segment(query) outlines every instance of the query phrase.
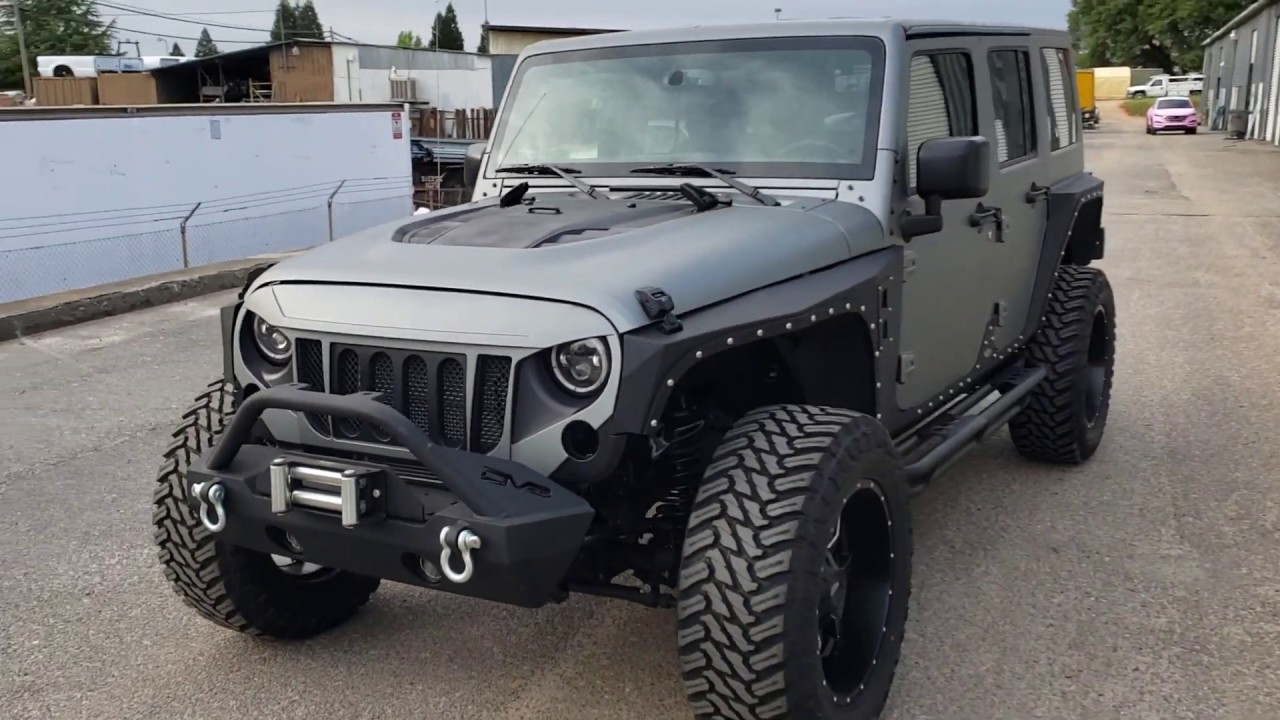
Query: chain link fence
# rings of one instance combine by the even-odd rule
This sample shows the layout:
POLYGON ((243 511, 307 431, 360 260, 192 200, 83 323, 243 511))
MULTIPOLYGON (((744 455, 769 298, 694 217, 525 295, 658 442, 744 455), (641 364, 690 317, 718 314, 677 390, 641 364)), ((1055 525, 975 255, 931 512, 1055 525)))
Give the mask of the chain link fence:
POLYGON ((155 206, 109 211, 93 211, 0 220, 0 304, 149 275, 265 254, 304 249, 381 224, 413 215, 413 188, 409 177, 343 180, 182 205, 155 206))

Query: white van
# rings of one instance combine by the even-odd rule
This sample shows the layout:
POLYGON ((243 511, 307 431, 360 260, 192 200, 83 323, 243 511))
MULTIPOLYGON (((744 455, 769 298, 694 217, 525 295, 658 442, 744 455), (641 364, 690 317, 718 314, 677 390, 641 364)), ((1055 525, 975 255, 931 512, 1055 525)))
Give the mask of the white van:
POLYGON ((1163 74, 1152 76, 1147 84, 1131 86, 1126 90, 1126 97, 1131 98, 1175 96, 1189 96, 1203 92, 1204 74, 1191 74, 1174 76, 1163 74))

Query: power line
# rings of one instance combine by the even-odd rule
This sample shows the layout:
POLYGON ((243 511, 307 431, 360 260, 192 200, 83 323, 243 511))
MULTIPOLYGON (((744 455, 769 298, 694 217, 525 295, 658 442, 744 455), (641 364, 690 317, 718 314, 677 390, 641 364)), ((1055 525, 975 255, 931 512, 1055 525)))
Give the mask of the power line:
MULTIPOLYGON (((273 10, 253 10, 219 11, 181 12, 167 13, 168 15, 189 17, 192 16, 202 16, 254 14, 273 14, 277 11, 273 10)), ((100 14, 106 17, 119 17, 141 15, 149 14, 149 12, 141 12, 140 8, 138 11, 103 13, 100 14)))
POLYGON ((192 19, 154 11, 148 9, 99 1, 95 4, 103 7, 132 12, 138 15, 158 18, 176 22, 243 31, 270 33, 269 29, 256 28, 252 27, 192 19))
MULTIPOLYGON (((147 35, 176 40, 200 41, 200 37, 195 37, 176 35, 165 33, 127 28, 115 26, 114 30, 117 32, 131 33, 139 35, 147 35)), ((262 39, 252 40, 234 40, 210 38, 215 44, 236 44, 259 45, 263 44, 262 39)))

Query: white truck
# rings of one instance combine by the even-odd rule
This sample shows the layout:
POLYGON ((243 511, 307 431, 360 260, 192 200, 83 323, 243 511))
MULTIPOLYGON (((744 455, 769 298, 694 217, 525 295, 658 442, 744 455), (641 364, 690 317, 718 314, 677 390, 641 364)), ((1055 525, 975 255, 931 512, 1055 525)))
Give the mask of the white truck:
POLYGON ((1160 97, 1171 96, 1189 96, 1203 92, 1204 74, 1193 73, 1185 75, 1176 75, 1160 74, 1152 76, 1146 84, 1134 85, 1127 88, 1126 93, 1126 98, 1160 97))
POLYGON ((82 55, 78 56, 37 56, 37 73, 43 77, 94 77, 105 72, 142 72, 183 62, 192 59, 180 56, 153 56, 131 57, 110 55, 106 56, 82 55))

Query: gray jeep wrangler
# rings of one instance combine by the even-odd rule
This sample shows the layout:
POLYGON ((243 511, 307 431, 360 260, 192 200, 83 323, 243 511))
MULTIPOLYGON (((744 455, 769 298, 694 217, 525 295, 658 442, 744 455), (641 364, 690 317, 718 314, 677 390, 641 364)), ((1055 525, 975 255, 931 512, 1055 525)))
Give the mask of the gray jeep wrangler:
POLYGON ((911 494, 1006 424, 1018 452, 1046 463, 1082 463, 1098 449, 1108 412, 1115 348, 1115 306, 1107 278, 1089 264, 1103 255, 1103 183, 1085 171, 1069 38, 1064 32, 976 25, 842 20, 619 33, 539 43, 519 57, 490 142, 473 148, 466 165, 473 201, 324 244, 250 279, 237 302, 223 309, 224 371, 182 419, 155 486, 155 534, 166 575, 180 596, 203 617, 236 631, 280 638, 312 637, 352 617, 384 580, 531 608, 586 593, 678 610, 678 660, 693 712, 703 718, 873 718, 882 712, 897 664, 907 619, 912 557, 911 494))

